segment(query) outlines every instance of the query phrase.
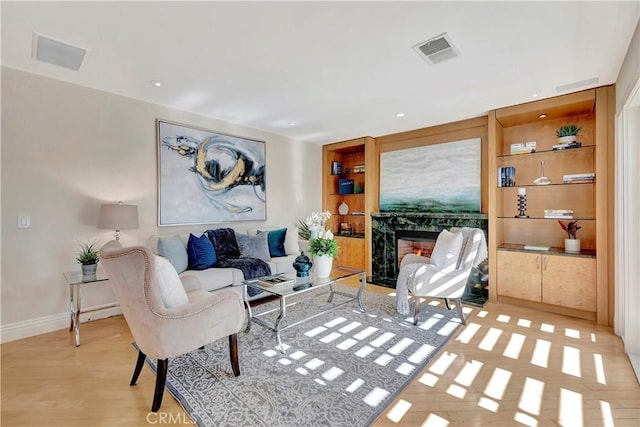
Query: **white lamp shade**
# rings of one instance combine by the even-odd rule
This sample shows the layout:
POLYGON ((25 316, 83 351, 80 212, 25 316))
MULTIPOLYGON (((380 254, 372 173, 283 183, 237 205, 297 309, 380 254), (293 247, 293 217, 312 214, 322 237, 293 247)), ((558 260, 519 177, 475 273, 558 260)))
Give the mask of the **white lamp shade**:
POLYGON ((125 230, 138 228, 138 207, 135 205, 113 204, 102 204, 97 228, 100 229, 125 230))

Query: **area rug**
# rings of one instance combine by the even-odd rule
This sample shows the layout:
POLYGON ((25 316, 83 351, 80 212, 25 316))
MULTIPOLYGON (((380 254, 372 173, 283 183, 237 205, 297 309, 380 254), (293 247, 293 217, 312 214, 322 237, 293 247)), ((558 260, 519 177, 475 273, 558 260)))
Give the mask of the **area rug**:
MULTIPOLYGON (((234 378, 229 360, 228 339, 221 339, 205 347, 169 361, 167 388, 198 426, 350 426, 369 426, 438 352, 461 323, 454 312, 422 303, 419 326, 412 325, 413 313, 406 317, 396 314, 394 297, 365 291, 363 300, 366 312, 359 311, 355 301, 343 305, 323 315, 282 332, 282 339, 286 348, 284 354, 276 349, 275 332, 253 323, 250 331, 241 331, 238 341, 241 375, 234 378)), ((327 307, 327 294, 318 289, 319 294, 305 300, 294 301, 283 324, 289 324, 327 307)), ((276 301, 255 308, 254 312, 265 312, 278 306, 276 301)), ((335 285, 336 290, 354 294, 357 289, 335 285)), ((155 361, 147 359, 147 363, 156 371, 155 361)), ((342 301, 335 295, 332 304, 342 301)))

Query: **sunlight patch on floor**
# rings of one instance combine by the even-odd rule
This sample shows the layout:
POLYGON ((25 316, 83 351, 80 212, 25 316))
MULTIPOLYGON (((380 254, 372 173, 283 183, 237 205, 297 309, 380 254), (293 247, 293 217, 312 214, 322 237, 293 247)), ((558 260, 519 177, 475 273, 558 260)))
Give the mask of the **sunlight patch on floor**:
POLYGON ((597 382, 601 384, 606 384, 606 382, 604 366, 602 355, 596 353, 592 356, 594 357, 594 362, 596 374, 597 382))
POLYGON ((453 362, 456 359, 457 355, 452 353, 447 352, 443 352, 437 360, 430 365, 429 370, 434 373, 440 375, 444 374, 449 367, 453 362))
POLYGON ((565 336, 566 336, 570 338, 580 339, 580 331, 570 328, 565 328, 565 336))
POLYGON ((451 384, 448 388, 446 392, 446 393, 451 395, 460 399, 464 399, 464 398, 466 394, 466 389, 455 384, 451 384))
POLYGON ((550 342, 545 340, 537 339, 531 361, 531 364, 545 368, 548 366, 548 360, 551 346, 550 342))
POLYGON ((463 330, 458 336, 456 340, 461 342, 465 344, 468 344, 478 331, 482 327, 476 323, 468 323, 466 327, 463 330))
POLYGON ((376 387, 362 400, 368 405, 374 407, 378 407, 390 394, 388 391, 378 387, 376 387))
POLYGON ((474 361, 467 362, 463 368, 462 368, 454 380, 458 383, 467 386, 471 386, 476 377, 483 365, 483 363, 478 361, 472 360, 474 361))
POLYGON ((484 393, 488 396, 500 400, 503 396, 506 389, 509 383, 512 373, 509 371, 499 368, 495 368, 493 373, 485 388, 484 393))
POLYGON ((525 380, 522 392, 518 406, 520 409, 534 415, 540 415, 540 410, 542 403, 542 398, 544 390, 544 382, 528 377, 525 380))
POLYGON ((490 329, 482 340, 478 347, 483 350, 488 351, 492 351, 503 331, 501 329, 491 328, 490 329))
POLYGON ((578 426, 583 425, 583 413, 582 394, 563 388, 560 388, 560 404, 558 418, 558 422, 562 425, 567 425, 578 426))
POLYGON ((523 335, 515 333, 512 333, 511 337, 508 344, 503 353, 504 356, 513 359, 517 360, 524 344, 526 339, 527 338, 523 335))
POLYGON ((574 347, 564 346, 563 351, 562 371, 563 373, 577 377, 581 377, 580 356, 580 350, 574 347))
POLYGON ((610 403, 609 403, 605 401, 600 401, 600 405, 603 421, 603 425, 606 427, 612 427, 615 425, 612 412, 610 403))
POLYGON ((386 416, 389 420, 395 423, 400 422, 404 416, 411 407, 411 403, 401 399, 387 412, 386 416))
POLYGON ((433 414, 429 414, 429 415, 421 425, 421 427, 446 427, 449 425, 449 421, 437 415, 432 413, 433 414))

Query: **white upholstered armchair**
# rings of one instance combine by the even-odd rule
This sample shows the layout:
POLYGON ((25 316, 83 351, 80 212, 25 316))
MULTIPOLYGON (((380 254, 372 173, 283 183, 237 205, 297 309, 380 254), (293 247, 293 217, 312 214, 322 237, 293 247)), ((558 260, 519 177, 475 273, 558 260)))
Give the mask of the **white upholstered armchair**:
POLYGON ((156 412, 161 406, 165 385, 169 359, 194 350, 225 336, 229 337, 231 365, 235 376, 240 375, 237 345, 237 334, 242 327, 245 319, 244 303, 240 294, 231 290, 222 290, 212 293, 199 289, 197 279, 181 281, 175 269, 166 259, 153 254, 148 247, 141 246, 123 247, 115 240, 104 245, 100 252, 101 259, 129 327, 139 349, 138 359, 130 384, 135 385, 147 356, 157 359, 157 376, 152 411, 156 412))
POLYGON ((431 258, 408 254, 402 259, 396 287, 397 295, 397 309, 402 314, 408 314, 409 310, 408 301, 408 293, 414 296, 414 324, 418 324, 421 297, 443 298, 448 309, 450 300, 454 301, 462 323, 466 325, 461 302, 471 270, 487 257, 486 241, 482 230, 475 228, 452 228, 450 232, 444 229, 438 237, 431 258))

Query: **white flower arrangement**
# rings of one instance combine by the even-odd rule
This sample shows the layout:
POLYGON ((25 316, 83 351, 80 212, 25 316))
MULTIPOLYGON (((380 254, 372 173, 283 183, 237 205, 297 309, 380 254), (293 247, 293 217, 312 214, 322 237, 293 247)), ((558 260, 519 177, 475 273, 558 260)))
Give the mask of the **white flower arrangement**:
POLYGON ((305 219, 305 223, 310 229, 314 229, 318 231, 323 230, 325 226, 327 221, 331 218, 331 214, 328 210, 323 212, 313 212, 310 216, 305 219))

